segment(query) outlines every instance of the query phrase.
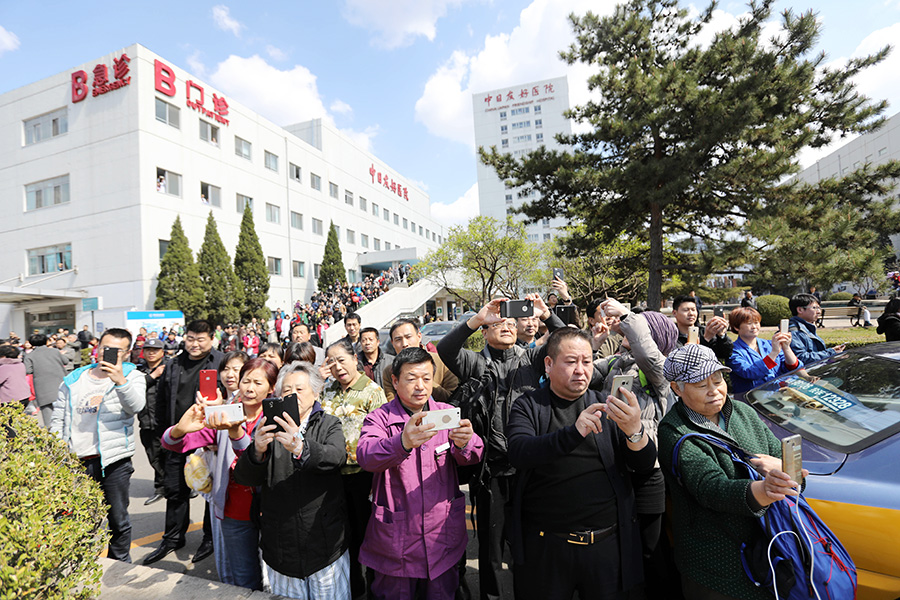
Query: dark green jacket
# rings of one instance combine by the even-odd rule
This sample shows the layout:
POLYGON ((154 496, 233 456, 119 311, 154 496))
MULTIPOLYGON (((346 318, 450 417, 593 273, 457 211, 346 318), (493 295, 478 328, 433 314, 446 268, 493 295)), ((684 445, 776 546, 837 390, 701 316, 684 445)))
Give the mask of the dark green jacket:
POLYGON ((672 502, 675 560, 682 574, 707 588, 740 600, 772 600, 768 591, 754 586, 744 572, 740 559, 740 542, 759 534, 759 527, 755 519, 766 511, 748 502, 750 480, 736 468, 730 457, 723 451, 693 437, 682 444, 679 455, 680 485, 672 475, 672 457, 675 444, 684 434, 697 432, 713 434, 735 443, 747 452, 781 457, 781 444, 749 405, 728 399, 734 408, 725 435, 714 429, 694 424, 689 418, 682 401, 678 401, 659 424, 659 460, 667 480, 672 502))

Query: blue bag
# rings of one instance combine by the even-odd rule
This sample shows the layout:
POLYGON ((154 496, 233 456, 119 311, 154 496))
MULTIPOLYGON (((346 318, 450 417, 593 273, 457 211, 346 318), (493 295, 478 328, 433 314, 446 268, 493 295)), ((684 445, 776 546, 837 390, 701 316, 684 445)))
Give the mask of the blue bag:
MULTIPOLYGON (((795 497, 789 496, 770 505, 758 521, 762 534, 754 540, 741 540, 741 560, 746 574, 755 585, 767 589, 778 600, 850 600, 856 598, 857 574, 853 561, 838 539, 818 516, 802 495, 795 497)), ((678 467, 679 449, 687 438, 698 438, 728 453, 734 463, 744 469, 751 480, 763 480, 750 461, 750 455, 728 441, 709 434, 689 433, 679 439, 673 450, 672 469, 677 481, 682 483, 678 467)))

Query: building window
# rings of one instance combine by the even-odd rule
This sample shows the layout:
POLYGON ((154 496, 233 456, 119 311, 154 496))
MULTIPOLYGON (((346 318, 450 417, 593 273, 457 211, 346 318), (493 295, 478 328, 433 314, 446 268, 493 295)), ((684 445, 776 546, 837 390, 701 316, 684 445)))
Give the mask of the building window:
POLYGON ((305 278, 305 262, 301 261, 292 261, 293 277, 300 278, 305 278))
POLYGON ((385 242, 385 250, 390 250, 391 248, 391 243, 386 241, 385 242))
POLYGON ((329 182, 329 193, 330 197, 337 199, 339 195, 339 186, 333 182, 329 182))
POLYGON ((278 156, 268 151, 264 151, 264 161, 265 167, 276 172, 278 171, 278 156))
POLYGON ((514 116, 522 114, 528 114, 530 111, 530 107, 519 107, 521 108, 516 108, 511 110, 510 113, 511 116, 514 116))
POLYGON ((542 128, 542 119, 535 119, 535 128, 538 129, 542 128))
POLYGON ((28 275, 36 275, 68 270, 72 268, 71 243, 56 245, 27 250, 28 266, 28 275))
POLYGON ((68 128, 67 115, 67 108, 60 109, 23 121, 25 142, 26 146, 60 135, 67 133, 68 128))
POLYGON ((368 248, 369 246, 369 236, 366 234, 361 234, 360 237, 360 245, 364 248, 368 248))
POLYGON ((537 114, 541 114, 541 109, 542 109, 541 105, 535 105, 534 108, 534 113, 537 114))
POLYGON ((335 229, 338 240, 340 239, 340 235, 341 231, 340 226, 335 225, 334 227, 335 229))
POLYGON ((501 147, 504 148, 508 148, 509 144, 509 143, 508 139, 504 138, 505 139, 501 139, 501 147))
POLYGON ((536 141, 538 142, 542 142, 543 140, 543 133, 536 133, 536 141))
POLYGON ((543 241, 549 241, 551 238, 551 234, 549 233, 544 233, 543 236, 543 241))
POLYGON ((353 283, 357 282, 356 271, 357 270, 349 270, 347 271, 348 275, 348 281, 349 283, 353 283))
POLYGON ((526 134, 528 135, 514 136, 512 139, 513 143, 518 143, 529 142, 533 139, 532 138, 531 134, 526 134))
POLYGON ((501 121, 502 120, 506 120, 507 116, 507 112, 505 111, 500 111, 499 116, 501 121))
MULTIPOLYGON (((408 229, 408 219, 404 218, 403 219, 403 227, 404 229, 408 229)), ((396 215, 395 216, 396 218, 396 215)))
POLYGON ((240 157, 250 160, 252 159, 252 145, 250 142, 243 139, 235 135, 235 154, 240 157))
POLYGON ((281 275, 281 259, 274 257, 267 257, 267 263, 268 271, 270 275, 281 275))
POLYGON ((313 173, 310 173, 310 182, 311 188, 321 192, 321 177, 313 173))
POLYGON ((266 218, 267 222, 276 224, 280 224, 280 207, 266 202, 266 218))
POLYGON ((420 224, 418 227, 418 234, 421 236, 423 236, 423 232, 424 230, 422 226, 420 224))
POLYGON ((539 234, 528 234, 528 241, 531 242, 538 242, 539 240, 539 234))
POLYGON ((528 120, 524 121, 517 122, 512 124, 512 129, 519 129, 528 128, 531 126, 531 122, 528 120))
MULTIPOLYGON (((314 234, 319 235, 323 235, 323 223, 321 219, 312 218, 312 229, 314 234)), ((318 277, 317 273, 315 277, 318 277)))
POLYGON ((500 129, 501 135, 506 135, 508 132, 508 126, 506 125, 501 125, 500 129))
POLYGON ((345 190, 345 203, 349 205, 353 206, 354 202, 354 196, 352 192, 345 190))
POLYGON ((360 197, 359 200, 359 206, 360 210, 365 211, 367 210, 367 201, 364 197, 360 197))
POLYGON ((416 224, 413 222, 411 222, 410 225, 410 229, 413 234, 415 234, 416 230, 416 224))
POLYGON ((157 172, 156 186, 157 192, 180 197, 181 195, 181 175, 176 173, 159 168, 157 168, 156 174, 157 172))
POLYGON ((351 244, 355 244, 355 231, 353 230, 348 229, 346 232, 346 239, 347 243, 351 244))
POLYGON ((314 278, 318 280, 320 273, 321 264, 314 264, 314 278))
POLYGON ((507 207, 506 209, 506 213, 507 215, 511 215, 515 214, 515 209, 512 207, 507 207))
POLYGON ((438 243, 441 244, 442 242, 442 237, 440 234, 438 237, 438 243))
POLYGON ((377 219, 380 215, 379 214, 379 206, 378 204, 373 202, 372 205, 372 215, 376 217, 377 219))
POLYGON ((200 119, 199 121, 200 139, 218 147, 219 131, 218 127, 200 119))
POLYGON ((211 205, 217 207, 221 207, 221 189, 218 187, 201 181, 200 187, 201 197, 201 203, 211 205))
POLYGON ((303 215, 300 213, 291 210, 291 227, 301 230, 303 229, 303 215))
POLYGON ((244 213, 245 207, 249 207, 252 212, 253 208, 253 198, 240 194, 236 194, 236 211, 239 213, 244 213))
POLYGON ((390 221, 390 212, 389 210, 385 208, 383 211, 384 220, 386 221, 390 221))
MULTIPOLYGON (((399 226, 399 215, 396 213, 394 213, 394 225, 399 226)), ((404 218, 404 222, 406 221, 404 218)))
POLYGON ((512 194, 506 194, 505 197, 505 201, 507 205, 513 204, 513 198, 512 194))
POLYGON ((302 172, 301 167, 289 162, 290 177, 298 182, 302 182, 302 172))
POLYGON ((180 129, 180 110, 179 108, 164 101, 159 98, 155 98, 155 109, 156 119, 177 129, 180 129))
POLYGON ((170 243, 170 240, 164 240, 158 240, 159 258, 160 262, 162 261, 166 253, 170 243))
POLYGON ((887 147, 884 147, 878 150, 878 156, 881 157, 887 154, 887 147))
POLYGON ((26 199, 26 210, 33 210, 49 206, 67 203, 70 201, 69 186, 69 174, 25 185, 26 199))
POLYGON ((375 251, 380 251, 381 249, 381 240, 378 238, 374 238, 373 241, 373 246, 375 251))
POLYGON ((544 228, 549 228, 550 226, 550 219, 548 218, 543 218, 542 223, 544 228))
POLYGON ((430 240, 431 236, 431 233, 429 229, 426 229, 425 232, 425 237, 430 240))

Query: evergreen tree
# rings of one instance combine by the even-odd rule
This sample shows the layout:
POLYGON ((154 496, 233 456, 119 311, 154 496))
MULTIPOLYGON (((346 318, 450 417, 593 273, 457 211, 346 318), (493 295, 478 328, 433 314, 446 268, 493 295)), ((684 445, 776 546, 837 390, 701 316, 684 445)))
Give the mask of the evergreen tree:
POLYGON ((233 270, 230 258, 220 238, 212 212, 209 213, 204 239, 198 255, 199 273, 205 295, 205 311, 203 316, 217 324, 235 323, 240 317, 240 310, 243 304, 243 289, 233 270))
POLYGON ((180 220, 177 216, 172 226, 169 244, 160 265, 154 310, 181 310, 188 321, 197 317, 203 313, 204 296, 198 266, 195 262, 180 220))
POLYGON ((242 284, 244 292, 244 300, 241 312, 242 321, 249 322, 254 316, 264 323, 269 318, 270 314, 266 306, 270 284, 270 279, 266 262, 256 231, 250 205, 246 204, 244 210, 240 231, 238 244, 235 249, 234 264, 234 270, 235 274, 242 284))
MULTIPOLYGON (((674 0, 631 0, 607 16, 571 17, 577 41, 561 56, 569 63, 581 62, 595 70, 587 84, 598 96, 566 114, 577 123, 588 126, 589 131, 557 137, 567 151, 539 149, 519 160, 496 149, 478 151, 509 186, 540 192, 539 199, 522 207, 531 219, 562 216, 611 242, 623 233, 649 241, 649 251, 643 266, 648 272, 648 303, 651 309, 659 308, 664 265, 664 236, 690 236, 709 248, 733 240, 749 218, 760 213, 772 213, 780 203, 798 200, 783 181, 798 170, 798 155, 804 148, 825 146, 837 135, 868 132, 882 125, 886 102, 873 102, 856 91, 853 81, 862 70, 885 59, 889 47, 869 56, 852 59, 837 69, 826 68, 824 54, 813 52, 821 28, 814 13, 783 12, 780 31, 771 39, 766 28, 775 0, 755 0, 737 25, 710 35, 706 28, 714 15, 715 1, 695 19, 674 0)), ((759 259, 747 244, 732 264, 747 264, 759 259)), ((576 251, 594 241, 591 236, 569 238, 576 251)))
POLYGON ((318 282, 320 290, 325 290, 334 283, 344 283, 346 279, 345 271, 341 253, 337 231, 332 221, 331 222, 322 260, 318 282))

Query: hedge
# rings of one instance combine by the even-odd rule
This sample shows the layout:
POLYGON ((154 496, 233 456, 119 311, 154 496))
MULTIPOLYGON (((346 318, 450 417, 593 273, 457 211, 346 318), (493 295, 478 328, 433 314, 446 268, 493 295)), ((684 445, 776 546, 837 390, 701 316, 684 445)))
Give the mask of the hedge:
POLYGON ((100 486, 86 474, 79 460, 69 452, 65 444, 40 426, 33 417, 25 415, 18 403, 0 404, 0 600, 25 599, 86 599, 98 596, 102 570, 98 559, 108 540, 107 530, 101 527, 107 511, 100 486))
POLYGON ((778 326, 781 319, 791 318, 789 303, 789 299, 783 296, 775 295, 765 295, 757 297, 757 304, 758 310, 761 316, 761 322, 762 326, 778 326))
POLYGON ((830 301, 848 301, 852 299, 853 295, 850 292, 840 291, 828 295, 827 300, 830 301))

